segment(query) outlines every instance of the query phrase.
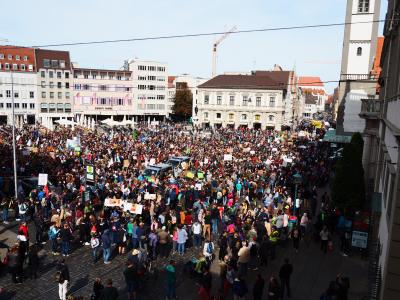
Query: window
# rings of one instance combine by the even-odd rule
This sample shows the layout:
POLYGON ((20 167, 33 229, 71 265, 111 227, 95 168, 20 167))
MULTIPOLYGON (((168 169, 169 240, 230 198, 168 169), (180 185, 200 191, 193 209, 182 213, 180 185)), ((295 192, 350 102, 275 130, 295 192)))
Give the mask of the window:
POLYGON ((149 76, 146 78, 150 81, 155 81, 156 80, 156 76, 149 76))
POLYGON ((20 60, 20 56, 19 55, 15 55, 17 56, 15 57, 18 62, 20 60))
POLYGON ((43 103, 39 106, 41 107, 41 112, 47 112, 48 110, 48 104, 47 103, 43 103))
POLYGON ((222 96, 217 96, 217 105, 221 105, 222 103, 222 96))
POLYGON ((235 97, 232 95, 231 94, 229 102, 230 106, 234 106, 235 104, 235 97))
POLYGON ((144 76, 138 76, 138 80, 146 80, 146 77, 144 76))
POLYGON ((49 78, 53 78, 54 73, 52 72, 54 71, 49 71, 49 78))
POLYGON ((68 89, 69 89, 69 83, 67 81, 65 84, 65 88, 68 89))
POLYGON ((13 57, 10 53, 8 56, 8 60, 12 60, 13 57))
POLYGON ((274 116, 273 115, 269 115, 269 121, 274 121, 274 116))
POLYGON ((64 104, 62 103, 58 103, 57 106, 57 112, 64 112, 64 104))
POLYGON ((42 98, 46 98, 46 92, 42 92, 42 98))
POLYGON ((117 80, 121 80, 122 78, 119 74, 117 77, 117 80))
POLYGON ((30 91, 30 98, 33 99, 34 97, 34 92, 32 91, 30 91))
POLYGON ((231 113, 229 115, 229 120, 234 120, 234 115, 235 114, 231 113))
POLYGON ((50 60, 48 59, 44 59, 43 61, 43 65, 45 68, 49 68, 50 66, 50 60))
POLYGON ((62 92, 58 92, 58 99, 62 99, 62 92))
POLYGON ((1 90, 0 92, 0 98, 4 97, 3 96, 3 92, 1 90))
POLYGON ((4 108, 4 104, 2 103, 0 103, 0 108, 3 109, 4 108))
POLYGON ((165 99, 165 95, 157 95, 157 100, 164 100, 165 99))
POLYGON ((61 75, 62 77, 62 73, 61 72, 57 72, 57 78, 62 78, 61 75))
POLYGON ((358 47, 357 50, 357 56, 361 56, 362 54, 362 47, 358 47))
POLYGON ((12 107, 11 103, 6 103, 6 107, 10 109, 11 107, 12 109, 12 107))
POLYGON ((6 97, 9 98, 11 97, 11 90, 6 90, 6 97))
POLYGON ((50 103, 49 106, 49 112, 55 112, 56 110, 56 104, 54 103, 50 103))
POLYGON ((154 90, 157 88, 153 85, 148 85, 148 90, 154 90))
POLYGON ((22 109, 27 109, 27 103, 22 103, 22 109))
POLYGON ((216 117, 217 119, 221 119, 221 113, 216 113, 216 117))
POLYGON ((35 109, 35 104, 34 103, 30 103, 29 107, 30 105, 30 109, 35 109))
POLYGON ((203 115, 205 120, 209 119, 208 118, 208 112, 204 112, 203 115))
POLYGON ((261 116, 259 115, 255 115, 255 121, 260 121, 261 120, 261 116))
POLYGON ((69 74, 70 76, 69 72, 65 72, 65 78, 68 79, 69 79, 69 74))
POLYGON ((19 92, 14 92, 14 98, 19 98, 19 92))
POLYGON ((124 105, 124 99, 120 98, 118 98, 117 101, 117 105, 121 106, 124 105))
POLYGON ((41 78, 45 78, 45 71, 41 71, 41 78))
POLYGON ((68 92, 65 93, 65 98, 68 99, 70 99, 70 93, 68 92))
POLYGON ((13 64, 13 70, 18 70, 18 65, 17 64, 13 64))
POLYGON ((33 71, 33 65, 31 64, 29 64, 28 69, 29 71, 33 71))
POLYGON ((14 103, 14 107, 17 109, 21 108, 20 107, 20 104, 18 103, 14 103))
POLYGON ((81 90, 81 84, 75 84, 74 87, 75 90, 81 90))
POLYGON ((21 64, 20 67, 23 72, 24 70, 25 72, 26 68, 25 64, 21 64))
POLYGON ((204 103, 205 105, 209 104, 209 95, 205 95, 204 98, 204 103))
POLYGON ((138 85, 138 89, 141 90, 146 90, 146 85, 138 85))
POLYGON ((0 53, 0 59, 4 59, 4 54, 2 53, 0 53))
POLYGON ((51 64, 52 68, 58 68, 59 67, 59 63, 58 60, 51 60, 51 64))
POLYGON ((146 66, 138 65, 138 70, 146 70, 146 66))
POLYGON ((269 107, 270 106, 271 107, 275 107, 275 97, 270 97, 269 107))
POLYGON ((99 88, 100 91, 106 91, 107 90, 107 86, 105 85, 100 85, 99 88))
POLYGON ((89 90, 89 85, 88 84, 84 84, 83 86, 83 90, 89 90))
POLYGON ((24 56, 23 59, 24 61, 28 61, 28 56, 24 56))
POLYGON ((9 63, 5 63, 5 69, 8 70, 10 69, 10 67, 9 63))
POLYGON ((60 68, 65 68, 65 61, 64 60, 60 60, 59 62, 60 68))
MULTIPOLYGON (((54 88, 54 82, 50 81, 52 82, 49 82, 49 86, 50 88, 54 88)), ((42 81, 42 87, 45 87, 45 83, 46 82, 42 81)))
POLYGON ((242 106, 243 104, 243 106, 247 106, 248 102, 248 96, 243 96, 242 106))
POLYGON ((101 106, 102 105, 106 105, 106 101, 107 103, 106 98, 101 98, 100 101, 101 106))
POLYGON ((62 83, 61 82, 57 82, 57 88, 62 88, 62 83))
POLYGON ((259 107, 261 106, 261 97, 256 97, 256 106, 259 107))
POLYGON ((66 113, 70 113, 71 111, 71 104, 67 103, 64 105, 65 111, 66 113))
POLYGON ((84 74, 84 79, 88 79, 89 78, 88 74, 84 74))
POLYGON ((247 114, 242 114, 241 117, 242 120, 247 120, 247 114))
POLYGON ((148 71, 156 71, 156 67, 154 66, 148 66, 148 71))
POLYGON ((54 92, 50 92, 50 99, 54 99, 54 92))
POLYGON ((157 67, 157 71, 164 72, 165 71, 165 67, 157 67))
POLYGON ((359 0, 358 5, 358 12, 361 13, 368 13, 369 11, 369 7, 370 1, 368 0, 359 0))

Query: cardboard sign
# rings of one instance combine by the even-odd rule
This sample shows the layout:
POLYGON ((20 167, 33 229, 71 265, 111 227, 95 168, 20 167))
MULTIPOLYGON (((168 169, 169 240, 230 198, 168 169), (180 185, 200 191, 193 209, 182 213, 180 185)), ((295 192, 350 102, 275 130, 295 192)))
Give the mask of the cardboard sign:
POLYGON ((233 160, 232 154, 224 154, 224 161, 232 161, 232 158, 233 160))
POLYGON ((195 186, 196 189, 200 191, 202 188, 202 184, 200 183, 196 183, 195 186))
POLYGON ((43 186, 47 185, 48 181, 48 174, 43 173, 39 173, 38 180, 38 184, 39 186, 43 186))
POLYGON ((143 206, 144 205, 136 204, 131 204, 131 206, 129 212, 133 214, 142 214, 143 206))
POLYGON ((124 168, 128 168, 130 164, 130 161, 126 159, 123 161, 123 166, 124 168))
POLYGON ((204 173, 202 172, 198 172, 197 174, 197 178, 200 179, 204 179, 204 173))
POLYGON ((151 165, 155 165, 156 161, 155 158, 150 158, 149 164, 151 165))
POLYGON ((189 179, 193 179, 195 175, 194 174, 193 172, 189 171, 186 173, 186 177, 191 178, 189 179))
POLYGON ((357 231, 353 231, 352 234, 352 246, 355 247, 366 249, 367 248, 368 240, 368 234, 367 232, 357 231))
POLYGON ((156 198, 156 194, 145 193, 144 198, 146 200, 155 200, 156 198))
POLYGON ((95 169, 93 165, 86 165, 86 180, 89 182, 94 182, 95 180, 95 169))

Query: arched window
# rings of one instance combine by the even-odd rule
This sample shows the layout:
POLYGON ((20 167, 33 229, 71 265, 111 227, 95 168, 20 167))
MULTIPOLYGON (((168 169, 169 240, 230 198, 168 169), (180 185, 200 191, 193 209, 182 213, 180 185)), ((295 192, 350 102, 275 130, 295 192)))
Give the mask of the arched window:
POLYGON ((274 120, 274 116, 273 115, 269 115, 269 121, 273 121, 274 120))
POLYGON ((357 56, 361 56, 362 54, 362 47, 358 47, 357 50, 357 56))

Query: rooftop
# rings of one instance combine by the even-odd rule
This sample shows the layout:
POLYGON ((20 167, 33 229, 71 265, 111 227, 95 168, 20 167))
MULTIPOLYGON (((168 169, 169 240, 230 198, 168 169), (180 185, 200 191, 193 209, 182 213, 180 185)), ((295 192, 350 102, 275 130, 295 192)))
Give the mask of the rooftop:
POLYGON ((298 85, 301 86, 316 86, 323 87, 324 85, 320 77, 306 76, 302 76, 298 78, 298 85))

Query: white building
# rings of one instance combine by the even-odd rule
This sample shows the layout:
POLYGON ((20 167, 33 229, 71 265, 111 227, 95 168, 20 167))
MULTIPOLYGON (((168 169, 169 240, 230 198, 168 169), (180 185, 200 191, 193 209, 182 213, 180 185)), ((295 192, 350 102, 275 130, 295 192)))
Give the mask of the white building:
POLYGON ((329 96, 326 91, 324 84, 321 80, 320 77, 304 76, 300 76, 298 79, 298 87, 301 88, 303 93, 306 94, 311 94, 316 97, 315 98, 315 108, 312 109, 317 111, 318 112, 324 112, 325 108, 325 105, 327 101, 329 96))
POLYGON ((133 92, 132 75, 132 71, 118 70, 107 70, 97 69, 75 68, 74 64, 73 75, 73 110, 75 115, 88 116, 100 120, 112 117, 121 116, 114 119, 122 119, 124 116, 132 119, 136 112, 132 99, 133 92))
POLYGON ((194 106, 194 125, 201 127, 238 127, 242 126, 254 128, 260 128, 264 129, 268 128, 280 130, 283 124, 285 111, 283 102, 284 94, 284 86, 269 76, 252 74, 254 75, 220 75, 202 84, 198 88, 198 102, 194 106))
POLYGON ((194 108, 197 103, 199 99, 198 94, 198 86, 202 84, 207 81, 207 79, 193 76, 186 74, 175 76, 168 76, 168 104, 171 114, 172 112, 172 106, 173 108, 175 94, 178 89, 188 88, 191 92, 193 96, 193 111, 192 115, 194 115, 194 108))
POLYGON ((72 75, 70 57, 68 51, 60 51, 40 49, 35 49, 35 53, 37 69, 38 90, 39 114, 39 118, 49 118, 54 121, 61 118, 67 118, 72 119, 74 116, 72 110, 72 75))
POLYGON ((17 125, 21 125, 25 123, 34 124, 36 120, 37 110, 37 78, 35 62, 35 54, 33 48, 25 48, 5 46, 0 46, 0 124, 12 124, 12 98, 14 98, 15 121, 17 125))
POLYGON ((361 109, 361 99, 374 97, 376 84, 377 79, 375 75, 371 75, 370 72, 373 68, 374 57, 376 53, 379 22, 371 22, 380 19, 380 0, 348 0, 346 15, 343 45, 341 71, 341 80, 339 86, 339 100, 335 107, 335 111, 337 123, 337 131, 341 134, 350 134, 356 132, 362 132, 365 126, 365 120, 359 117, 361 109))
POLYGON ((315 115, 318 111, 317 107, 318 100, 318 96, 316 96, 312 94, 305 94, 304 97, 304 103, 302 107, 302 115, 303 119, 309 119, 307 120, 313 119, 314 113, 315 115))
POLYGON ((148 118, 162 120, 169 115, 168 98, 168 67, 166 63, 134 59, 129 61, 129 69, 132 73, 133 93, 133 105, 135 106, 136 114, 137 115, 144 120, 148 118))

